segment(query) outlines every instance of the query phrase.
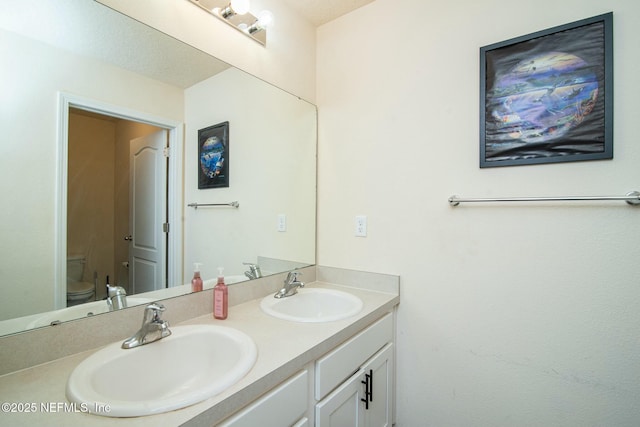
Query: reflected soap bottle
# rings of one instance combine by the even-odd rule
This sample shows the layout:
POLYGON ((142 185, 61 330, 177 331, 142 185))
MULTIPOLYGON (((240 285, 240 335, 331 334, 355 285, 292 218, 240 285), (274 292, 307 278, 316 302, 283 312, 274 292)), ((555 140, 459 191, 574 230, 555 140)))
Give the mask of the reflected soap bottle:
POLYGON ((194 274, 193 278, 191 282, 191 288, 192 292, 198 292, 203 290, 203 280, 202 282, 200 271, 201 263, 194 263, 194 274))
POLYGON ((218 273, 217 283, 214 288, 213 309, 214 318, 222 320, 226 319, 228 314, 228 290, 226 285, 224 281, 223 271, 222 267, 218 268, 219 274, 218 273))

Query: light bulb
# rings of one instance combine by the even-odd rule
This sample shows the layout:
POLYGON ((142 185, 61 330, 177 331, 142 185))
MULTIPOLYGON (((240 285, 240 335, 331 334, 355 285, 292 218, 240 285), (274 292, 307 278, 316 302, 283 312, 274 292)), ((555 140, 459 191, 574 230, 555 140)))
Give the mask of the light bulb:
POLYGON ((265 29, 273 24, 274 17, 272 13, 271 12, 267 10, 262 10, 258 15, 258 24, 264 29, 265 29))
POLYGON ((250 3, 249 0, 231 0, 230 3, 231 7, 235 13, 239 15, 243 15, 249 12, 250 7, 250 3))

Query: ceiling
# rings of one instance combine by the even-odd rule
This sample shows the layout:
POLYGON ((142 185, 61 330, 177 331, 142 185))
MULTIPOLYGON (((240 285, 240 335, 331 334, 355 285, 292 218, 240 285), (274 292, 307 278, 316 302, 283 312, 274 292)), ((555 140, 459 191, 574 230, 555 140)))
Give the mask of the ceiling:
POLYGON ((375 0, 283 0, 289 7, 308 19, 312 23, 316 26, 319 26, 335 19, 350 12, 374 1, 375 0))

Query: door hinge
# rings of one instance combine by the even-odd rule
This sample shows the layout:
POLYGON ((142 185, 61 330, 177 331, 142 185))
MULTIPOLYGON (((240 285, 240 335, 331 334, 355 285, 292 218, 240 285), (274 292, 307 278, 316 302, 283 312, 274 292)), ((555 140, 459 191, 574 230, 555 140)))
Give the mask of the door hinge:
POLYGON ((168 146, 163 148, 163 153, 164 157, 168 158, 170 155, 170 146, 169 148, 168 146))
POLYGON ((169 223, 164 223, 163 222, 162 227, 164 233, 169 233, 169 228, 170 230, 169 223))

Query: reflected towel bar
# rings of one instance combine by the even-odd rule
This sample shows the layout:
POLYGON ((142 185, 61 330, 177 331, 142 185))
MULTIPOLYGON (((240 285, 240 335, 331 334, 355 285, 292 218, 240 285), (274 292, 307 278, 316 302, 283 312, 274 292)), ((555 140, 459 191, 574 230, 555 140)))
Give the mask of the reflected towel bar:
POLYGON ((234 202, 226 203, 221 203, 207 204, 191 203, 186 206, 191 207, 192 207, 196 209, 199 207, 212 207, 227 206, 237 208, 239 207, 239 202, 237 201, 232 201, 234 202))
POLYGON ((630 205, 640 205, 640 192, 636 191, 632 191, 623 196, 576 196, 554 197, 520 197, 498 198, 464 198, 454 195, 449 198, 448 201, 452 206, 457 206, 461 203, 474 202, 535 202, 558 201, 625 201, 630 205))

